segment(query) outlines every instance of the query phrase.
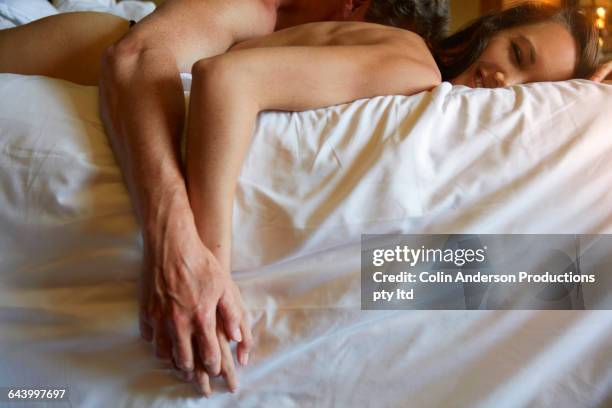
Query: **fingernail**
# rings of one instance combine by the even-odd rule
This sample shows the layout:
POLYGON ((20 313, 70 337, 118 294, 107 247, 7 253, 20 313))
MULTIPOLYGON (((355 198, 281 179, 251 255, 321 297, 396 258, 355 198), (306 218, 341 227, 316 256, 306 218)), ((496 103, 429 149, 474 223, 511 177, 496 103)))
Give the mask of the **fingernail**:
POLYGON ((241 330, 240 332, 239 328, 235 327, 232 331, 232 335, 233 339, 237 342, 241 342, 242 341, 241 330))
POLYGON ((203 384, 201 384, 196 381, 195 383, 194 381, 194 387, 198 395, 199 393, 200 397, 203 397, 208 398, 209 396, 209 394, 203 384))

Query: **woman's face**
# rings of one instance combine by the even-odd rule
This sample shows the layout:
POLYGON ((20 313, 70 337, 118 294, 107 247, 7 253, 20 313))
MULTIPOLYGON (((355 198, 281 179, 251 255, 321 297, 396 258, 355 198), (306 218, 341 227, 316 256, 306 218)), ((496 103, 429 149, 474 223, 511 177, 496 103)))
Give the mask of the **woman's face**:
POLYGON ((494 88, 532 82, 557 81, 571 79, 577 59, 576 43, 568 30, 560 24, 553 22, 546 22, 516 27, 500 31, 492 37, 484 51, 474 64, 450 82, 454 84, 475 87, 494 88))

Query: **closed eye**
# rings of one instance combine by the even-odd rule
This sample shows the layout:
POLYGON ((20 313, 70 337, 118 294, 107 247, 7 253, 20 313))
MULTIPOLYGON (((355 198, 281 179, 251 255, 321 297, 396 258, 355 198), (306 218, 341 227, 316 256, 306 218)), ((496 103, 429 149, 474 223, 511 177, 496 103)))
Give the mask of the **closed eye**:
POLYGON ((514 58, 516 65, 520 68, 522 65, 522 51, 520 47, 514 42, 512 42, 511 45, 512 50, 514 58))

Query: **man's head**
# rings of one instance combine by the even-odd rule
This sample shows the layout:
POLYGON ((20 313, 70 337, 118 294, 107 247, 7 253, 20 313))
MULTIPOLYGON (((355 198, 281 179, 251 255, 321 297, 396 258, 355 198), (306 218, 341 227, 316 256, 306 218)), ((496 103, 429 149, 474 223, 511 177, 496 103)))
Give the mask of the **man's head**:
POLYGON ((432 43, 447 36, 448 32, 449 18, 449 4, 448 0, 372 0, 367 10, 364 15, 364 20, 370 22, 403 28, 415 32, 424 38, 429 42, 432 43))
POLYGON ((280 2, 280 6, 278 12, 276 30, 307 23, 329 21, 364 21, 364 16, 369 7, 371 0, 286 0, 280 2))
POLYGON ((449 17, 448 0, 294 0, 279 9, 279 25, 276 29, 305 23, 323 21, 364 21, 407 29, 414 31, 429 40, 433 40, 444 37, 447 31, 449 17))

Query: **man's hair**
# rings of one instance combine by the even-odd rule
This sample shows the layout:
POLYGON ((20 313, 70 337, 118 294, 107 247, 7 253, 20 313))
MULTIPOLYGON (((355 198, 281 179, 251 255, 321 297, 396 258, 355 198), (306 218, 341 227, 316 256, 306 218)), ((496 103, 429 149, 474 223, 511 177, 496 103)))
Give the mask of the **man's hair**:
POLYGON ((471 66, 483 52, 492 36, 502 30, 524 25, 546 22, 556 22, 565 27, 571 34, 576 42, 578 52, 578 56, 573 75, 574 78, 588 78, 595 70, 599 61, 598 35, 595 25, 591 23, 587 17, 575 8, 563 8, 535 2, 529 2, 520 4, 505 10, 486 14, 452 35, 430 46, 442 75, 443 80, 447 81, 456 77, 471 66))
POLYGON ((449 10, 448 0, 372 0, 365 17, 366 21, 370 22, 403 28, 415 32, 421 36, 429 43, 434 43, 448 34, 449 10))

